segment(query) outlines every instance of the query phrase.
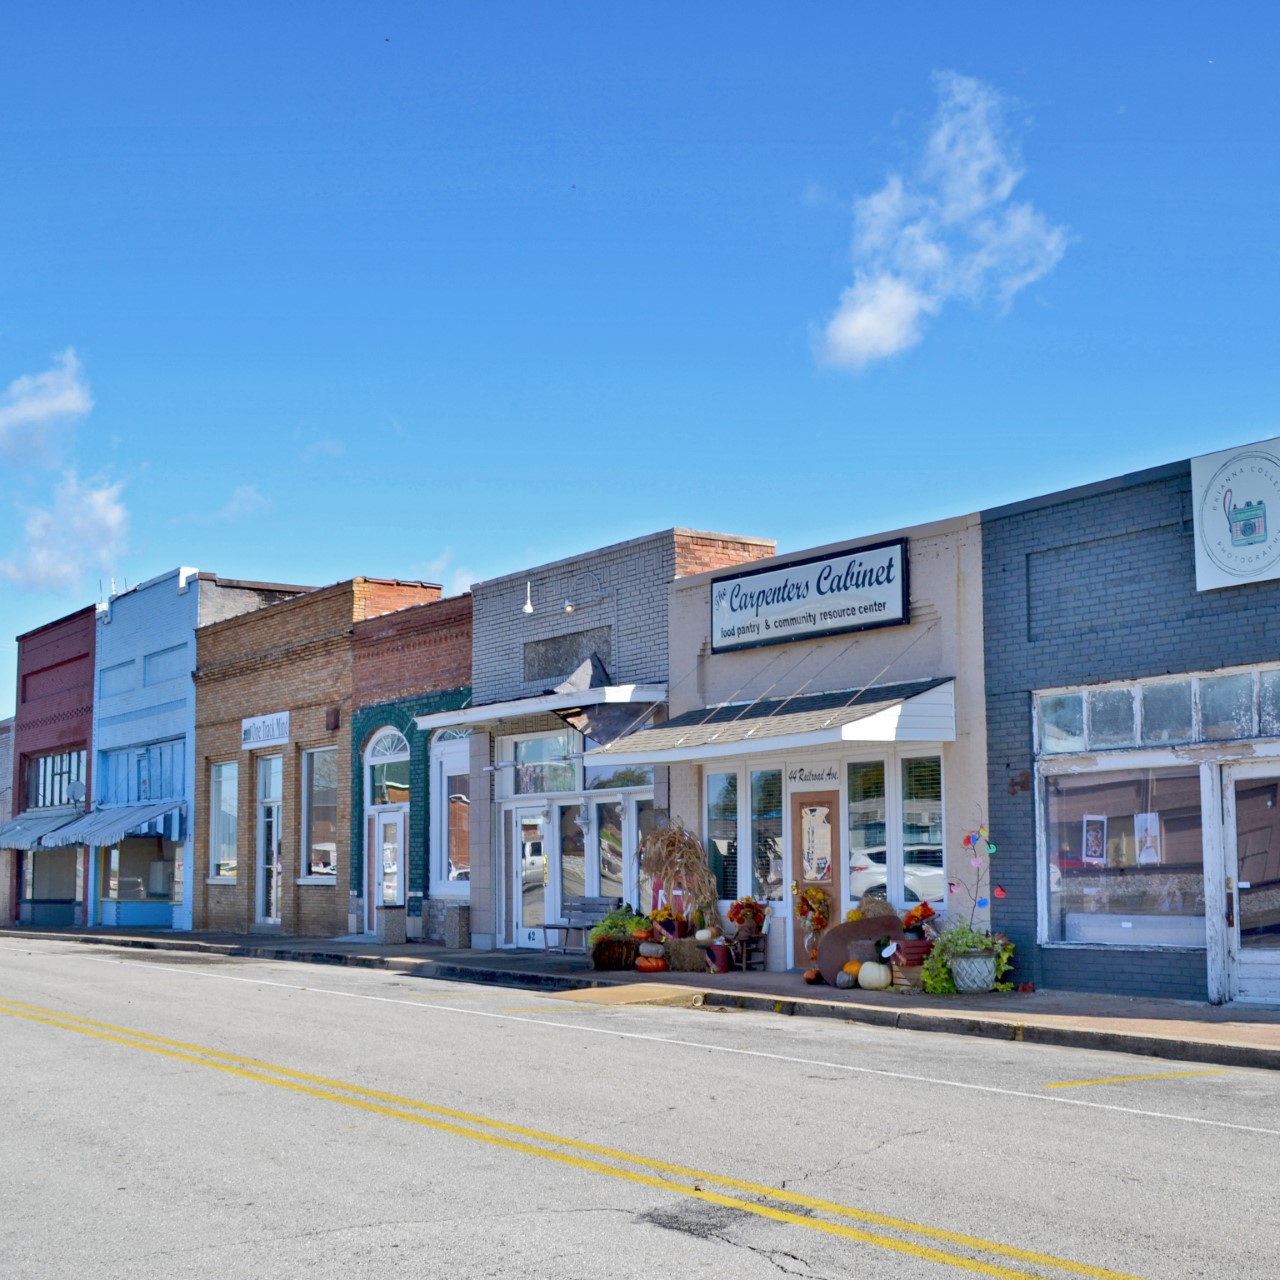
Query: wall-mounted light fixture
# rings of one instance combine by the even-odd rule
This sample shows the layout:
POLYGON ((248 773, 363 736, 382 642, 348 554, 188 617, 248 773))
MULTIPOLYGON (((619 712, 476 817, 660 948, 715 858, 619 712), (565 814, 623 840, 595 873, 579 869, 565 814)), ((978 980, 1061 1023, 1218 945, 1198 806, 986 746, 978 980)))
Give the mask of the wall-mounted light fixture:
POLYGON ((573 613, 576 608, 595 603, 604 597, 605 592, 604 585, 599 575, 589 569, 581 569, 575 577, 588 576, 594 579, 596 590, 596 596, 582 599, 582 594, 575 591, 579 598, 577 600, 566 598, 563 604, 564 613, 573 613))
POLYGON ((534 613, 534 608, 531 597, 531 582, 527 581, 526 586, 526 600, 523 605, 521 611, 527 615, 534 613))

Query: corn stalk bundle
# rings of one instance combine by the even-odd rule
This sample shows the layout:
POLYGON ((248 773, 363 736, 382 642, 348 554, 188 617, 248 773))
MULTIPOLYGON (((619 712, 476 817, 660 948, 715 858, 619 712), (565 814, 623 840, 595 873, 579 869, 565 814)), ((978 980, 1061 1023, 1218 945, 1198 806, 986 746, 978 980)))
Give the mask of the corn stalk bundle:
POLYGON ((669 824, 655 828, 642 845, 641 867, 644 873, 662 884, 667 896, 667 901, 673 905, 677 894, 687 913, 701 908, 706 924, 719 923, 717 905, 718 887, 714 873, 710 869, 702 841, 677 818, 669 824))

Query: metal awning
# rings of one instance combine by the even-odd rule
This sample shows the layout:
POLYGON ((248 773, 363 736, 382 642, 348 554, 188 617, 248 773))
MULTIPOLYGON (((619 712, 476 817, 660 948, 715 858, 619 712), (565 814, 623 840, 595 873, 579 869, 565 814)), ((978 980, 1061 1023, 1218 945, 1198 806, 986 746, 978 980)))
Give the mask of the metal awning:
POLYGON ((172 840, 182 839, 181 819, 185 811, 185 801, 172 799, 163 801, 107 807, 84 815, 44 837, 41 843, 45 847, 58 847, 70 845, 110 846, 131 835, 159 835, 172 840))
POLYGON ((586 763, 662 764, 770 752, 808 749, 854 742, 946 742, 956 740, 953 678, 920 681, 707 707, 684 713, 653 728, 642 729, 585 754, 586 763))
POLYGON ((601 686, 565 692, 558 691, 526 698, 493 703, 415 717, 417 728, 423 730, 482 725, 502 720, 605 704, 652 704, 664 702, 668 693, 665 685, 624 684, 601 686))
POLYGON ((0 847, 27 851, 39 847, 43 836, 84 815, 82 809, 60 806, 53 809, 36 809, 24 812, 7 823, 0 825, 0 847))

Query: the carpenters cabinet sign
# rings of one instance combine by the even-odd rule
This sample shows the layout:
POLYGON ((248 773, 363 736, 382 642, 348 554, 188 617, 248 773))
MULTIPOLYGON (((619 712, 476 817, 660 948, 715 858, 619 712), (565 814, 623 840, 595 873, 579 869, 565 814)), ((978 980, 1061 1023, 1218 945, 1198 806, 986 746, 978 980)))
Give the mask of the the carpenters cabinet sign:
POLYGON ((907 539, 898 539, 835 554, 795 561, 779 568, 750 570, 711 579, 712 653, 907 623, 909 619, 907 539))
POLYGON ((1280 578, 1280 440, 1274 440, 1191 459, 1197 590, 1203 591, 1280 578))

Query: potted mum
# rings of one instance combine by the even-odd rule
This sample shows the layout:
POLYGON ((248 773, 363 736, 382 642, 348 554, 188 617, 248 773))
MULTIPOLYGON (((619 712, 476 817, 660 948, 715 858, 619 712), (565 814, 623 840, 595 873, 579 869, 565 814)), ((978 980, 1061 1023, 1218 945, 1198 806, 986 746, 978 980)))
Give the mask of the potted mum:
POLYGON ((734 925, 738 936, 746 937, 758 934, 763 928, 766 917, 766 907, 752 896, 748 895, 736 900, 731 904, 726 913, 728 921, 734 925))

